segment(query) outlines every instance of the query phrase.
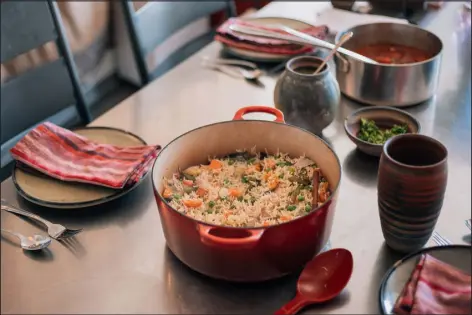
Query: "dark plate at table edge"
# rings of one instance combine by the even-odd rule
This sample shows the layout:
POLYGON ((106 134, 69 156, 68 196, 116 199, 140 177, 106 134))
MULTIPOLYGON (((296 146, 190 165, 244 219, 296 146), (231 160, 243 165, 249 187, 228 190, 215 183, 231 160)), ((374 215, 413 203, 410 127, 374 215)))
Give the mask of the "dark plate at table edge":
MULTIPOLYGON (((28 195, 27 193, 22 190, 16 179, 15 171, 18 168, 15 162, 12 172, 11 178, 15 188, 20 196, 25 199, 31 202, 40 206, 57 209, 79 209, 99 205, 119 198, 125 195, 133 190, 138 187, 143 180, 147 177, 151 170, 150 168, 142 177, 140 181, 133 185, 123 190, 117 190, 115 194, 102 198, 90 201, 82 202, 67 203, 53 202, 44 201, 28 195)), ((143 145, 147 145, 146 141, 145 141, 140 137, 128 131, 122 129, 110 127, 100 126, 94 126, 90 127, 84 127, 72 129, 72 131, 88 130, 92 129, 101 130, 110 130, 117 131, 122 133, 127 134, 135 138, 140 141, 143 145)))
POLYGON ((381 314, 386 315, 392 314, 385 310, 382 301, 382 297, 385 292, 385 288, 387 281, 395 270, 406 261, 411 259, 421 254, 440 249, 450 248, 449 249, 453 248, 472 249, 472 246, 468 245, 456 244, 451 244, 453 245, 441 246, 427 247, 413 253, 409 254, 403 258, 395 262, 387 271, 382 279, 381 284, 379 290, 378 298, 378 302, 381 314))

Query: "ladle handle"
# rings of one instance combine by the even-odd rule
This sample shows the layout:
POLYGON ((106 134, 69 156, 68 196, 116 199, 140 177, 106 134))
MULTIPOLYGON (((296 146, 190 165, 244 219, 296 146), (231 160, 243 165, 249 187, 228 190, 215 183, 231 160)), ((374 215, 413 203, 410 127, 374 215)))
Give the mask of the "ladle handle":
MULTIPOLYGON (((335 45, 310 35, 304 34, 303 38, 295 35, 297 31, 285 27, 284 30, 289 30, 293 33, 287 34, 283 34, 272 31, 256 29, 257 28, 240 25, 231 25, 230 29, 238 33, 245 35, 249 35, 268 38, 275 39, 283 40, 294 43, 302 45, 308 45, 330 49, 334 49, 335 45)), ((375 60, 371 59, 359 54, 341 47, 337 49, 338 52, 356 59, 364 62, 374 64, 379 64, 375 60)))
POLYGON ((283 315, 294 314, 298 313, 301 309, 311 303, 308 301, 301 296, 301 295, 297 294, 292 300, 287 303, 274 313, 274 315, 283 315))
POLYGON ((347 41, 352 38, 353 34, 353 32, 348 32, 344 34, 343 35, 333 49, 329 54, 323 61, 322 63, 317 69, 314 73, 315 75, 319 73, 323 68, 329 60, 330 60, 340 47, 341 46, 347 41))

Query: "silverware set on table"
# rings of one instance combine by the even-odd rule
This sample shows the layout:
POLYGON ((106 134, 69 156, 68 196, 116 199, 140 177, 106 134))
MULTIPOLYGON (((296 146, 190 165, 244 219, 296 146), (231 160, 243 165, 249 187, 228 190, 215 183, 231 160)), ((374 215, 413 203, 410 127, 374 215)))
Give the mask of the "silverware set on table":
MULTIPOLYGON (((439 246, 447 246, 452 244, 452 242, 448 239, 440 235, 438 232, 434 231, 431 237, 431 238, 436 245, 439 246)), ((471 219, 467 219, 469 220, 465 220, 465 225, 470 229, 468 230, 472 230, 471 225, 471 219)))
POLYGON ((434 231, 432 235, 432 239, 435 244, 439 246, 447 246, 452 244, 452 242, 446 238, 440 235, 438 232, 434 231))
POLYGON ((211 59, 205 56, 202 60, 202 65, 209 68, 222 72, 228 75, 236 78, 240 78, 248 80, 256 80, 263 74, 262 72, 255 63, 247 61, 232 59, 221 59, 217 58, 215 59, 211 59))
POLYGON ((20 215, 34 220, 42 224, 47 228, 48 236, 37 234, 33 236, 25 236, 19 233, 2 228, 1 231, 17 237, 20 241, 21 247, 26 250, 39 250, 47 247, 51 243, 52 239, 59 241, 69 239, 82 231, 82 229, 69 229, 62 225, 51 222, 37 215, 14 206, 10 204, 5 200, 1 198, 1 210, 20 215))

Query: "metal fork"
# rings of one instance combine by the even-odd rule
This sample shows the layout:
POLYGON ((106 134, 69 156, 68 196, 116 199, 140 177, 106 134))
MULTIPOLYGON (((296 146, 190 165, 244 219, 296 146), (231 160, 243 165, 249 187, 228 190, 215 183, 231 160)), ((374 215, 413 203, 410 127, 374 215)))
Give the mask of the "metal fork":
POLYGON ((469 220, 465 220, 465 225, 470 229, 468 230, 472 230, 471 225, 471 219, 467 219, 469 220))
POLYGON ((56 224, 44 219, 37 215, 24 210, 18 208, 10 204, 5 200, 1 198, 1 209, 9 212, 18 214, 35 220, 43 224, 47 227, 49 236, 56 240, 61 240, 69 238, 77 234, 83 230, 81 229, 69 229, 60 224, 56 224))
POLYGON ((447 246, 452 244, 452 242, 445 238, 435 231, 434 231, 432 235, 432 238, 436 245, 441 246, 447 246))

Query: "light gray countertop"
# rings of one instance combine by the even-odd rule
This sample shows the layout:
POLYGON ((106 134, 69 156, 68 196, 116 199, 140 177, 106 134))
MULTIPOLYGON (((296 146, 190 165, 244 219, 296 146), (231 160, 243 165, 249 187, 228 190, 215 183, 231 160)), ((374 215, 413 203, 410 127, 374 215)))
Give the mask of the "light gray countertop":
MULTIPOLYGON (((17 195, 10 178, 1 184, 1 197, 58 222, 85 229, 74 242, 66 246, 54 241, 47 251, 35 254, 27 253, 2 238, 1 245, 1 313, 193 313, 271 313, 294 296, 296 276, 258 284, 238 285, 209 279, 194 272, 179 262, 166 247, 149 177, 139 188, 128 196, 105 205, 85 210, 52 210, 41 209, 25 202, 17 195)), ((220 49, 219 43, 212 43, 194 56, 118 105, 90 125, 122 128, 140 136, 148 142, 164 145, 184 132, 209 123, 231 119, 236 110, 246 105, 272 105, 275 78, 263 77, 264 89, 201 67, 200 60, 202 56, 216 56, 220 49)), ((449 150, 449 179, 444 205, 437 226, 439 233, 456 243, 465 243, 470 234, 463 222, 471 216, 471 77, 470 26, 461 27, 459 20, 461 4, 451 2, 421 26, 439 35, 445 45, 438 94, 431 102, 406 109, 420 120, 424 133, 433 136, 443 142, 449 150)), ((326 305, 307 308, 304 313, 378 313, 378 288, 385 271, 401 256, 389 250, 384 244, 378 215, 376 185, 377 161, 358 153, 343 131, 343 118, 361 106, 344 99, 338 111, 336 120, 323 132, 342 161, 343 176, 331 239, 332 247, 343 247, 352 251, 355 263, 352 279, 341 296, 326 305)), ((306 19, 313 15, 309 10, 317 2, 287 3, 276 2, 269 5, 268 12, 279 12, 283 17, 286 7, 306 19)), ((37 232, 38 228, 2 210, 2 227, 28 234, 37 232)))

